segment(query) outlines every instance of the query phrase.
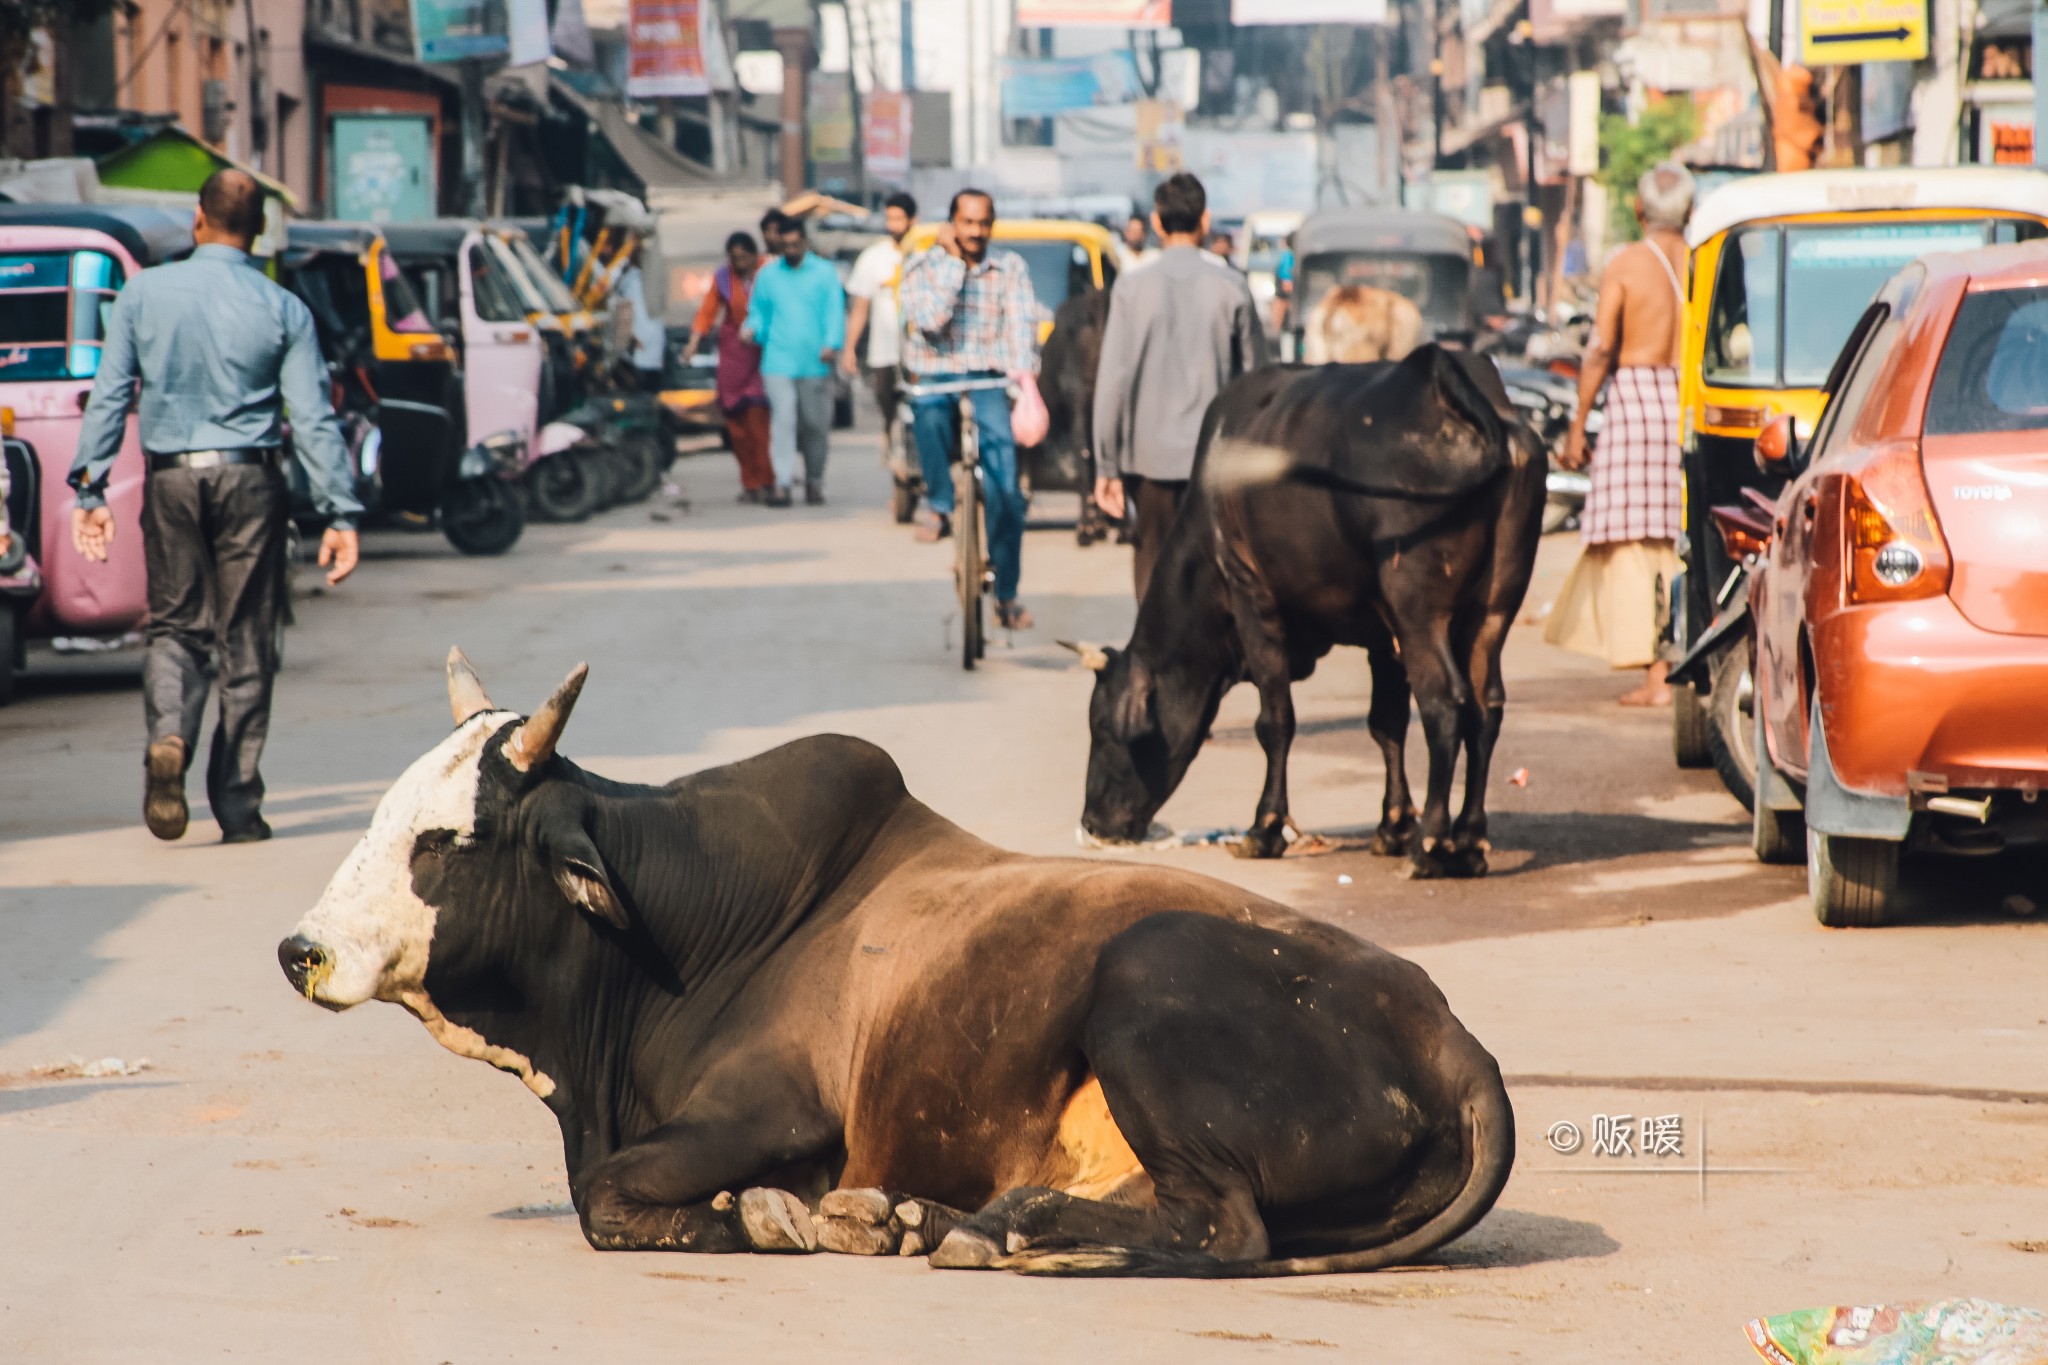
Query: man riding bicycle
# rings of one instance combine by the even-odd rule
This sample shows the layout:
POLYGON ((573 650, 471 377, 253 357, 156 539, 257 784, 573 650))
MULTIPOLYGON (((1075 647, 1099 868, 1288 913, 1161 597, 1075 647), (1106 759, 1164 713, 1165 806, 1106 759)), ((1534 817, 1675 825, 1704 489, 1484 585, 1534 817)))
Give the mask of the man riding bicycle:
MULTIPOLYGON (((906 330, 901 358, 910 384, 1002 379, 1037 369, 1037 306, 1027 267, 1015 252, 989 249, 995 209, 989 193, 968 188, 955 195, 935 245, 905 262, 898 294, 906 330)), ((1028 629, 1033 619, 1017 598, 1026 507, 1012 430, 1009 394, 994 382, 971 393, 985 488, 987 541, 994 578, 997 620, 1006 629, 1028 629)), ((932 543, 951 534, 954 496, 949 464, 959 441, 958 395, 940 392, 912 399, 912 425, 929 506, 917 536, 932 543)))

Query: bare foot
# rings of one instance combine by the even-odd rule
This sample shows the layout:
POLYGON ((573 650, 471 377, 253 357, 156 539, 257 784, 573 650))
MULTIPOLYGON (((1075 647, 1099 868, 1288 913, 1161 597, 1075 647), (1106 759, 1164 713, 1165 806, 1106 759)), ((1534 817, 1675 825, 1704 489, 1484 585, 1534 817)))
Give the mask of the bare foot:
POLYGON ((1673 692, 1669 686, 1661 684, 1653 685, 1647 683, 1642 686, 1620 696, 1617 700, 1620 705, 1631 707, 1664 707, 1672 704, 1673 692))

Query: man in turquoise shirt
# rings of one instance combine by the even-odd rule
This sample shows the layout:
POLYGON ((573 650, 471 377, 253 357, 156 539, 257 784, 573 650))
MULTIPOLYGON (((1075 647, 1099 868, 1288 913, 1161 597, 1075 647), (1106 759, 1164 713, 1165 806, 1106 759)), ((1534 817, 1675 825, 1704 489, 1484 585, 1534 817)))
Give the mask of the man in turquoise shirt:
POLYGON ((832 371, 844 342, 845 296, 835 266, 810 252, 802 220, 786 221, 780 241, 782 260, 757 271, 743 333, 762 348, 761 370, 771 414, 771 455, 777 486, 769 492, 769 506, 789 506, 797 479, 796 455, 800 448, 804 458, 806 503, 823 505, 823 482, 833 401, 832 371))

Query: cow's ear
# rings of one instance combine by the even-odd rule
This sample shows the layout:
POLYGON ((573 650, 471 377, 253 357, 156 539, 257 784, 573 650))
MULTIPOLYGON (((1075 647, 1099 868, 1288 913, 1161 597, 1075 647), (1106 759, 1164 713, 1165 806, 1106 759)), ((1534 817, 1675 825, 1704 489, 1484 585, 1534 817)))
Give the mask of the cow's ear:
POLYGON ((554 881, 568 899, 595 917, 621 930, 629 927, 628 917, 600 853, 587 832, 578 825, 550 832, 545 839, 544 854, 554 881))
POLYGON ((1117 738, 1129 743, 1153 732, 1157 726, 1155 692, 1151 672, 1134 659, 1126 672, 1126 686, 1116 700, 1112 715, 1112 724, 1117 738))

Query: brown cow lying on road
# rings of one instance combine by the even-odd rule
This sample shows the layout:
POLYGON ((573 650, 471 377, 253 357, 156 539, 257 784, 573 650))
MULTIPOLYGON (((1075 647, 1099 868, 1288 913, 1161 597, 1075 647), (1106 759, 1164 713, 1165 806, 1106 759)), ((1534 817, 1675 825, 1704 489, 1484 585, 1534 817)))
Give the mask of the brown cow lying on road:
POLYGON ((1317 303, 1304 321, 1301 361, 1310 365, 1366 363, 1403 360, 1427 339, 1421 312, 1413 302, 1395 291, 1357 284, 1331 288, 1317 303))
POLYGON ((457 651, 448 666, 455 730, 399 777, 319 902, 278 950, 293 989, 336 1011, 374 999, 402 1004, 448 1049, 518 1074, 559 1119, 573 1201, 593 1247, 632 1250, 931 1252, 933 1265, 1047 1272, 1266 1276, 1374 1269, 1413 1260, 1462 1234, 1491 1208, 1513 1164, 1513 1118, 1495 1061, 1460 1024, 1424 971, 1342 931, 1220 882, 1167 868, 1015 856, 976 839, 909 796, 890 757, 859 739, 821 735, 657 787, 609 782, 556 753, 584 670, 527 719, 494 705, 457 651))

